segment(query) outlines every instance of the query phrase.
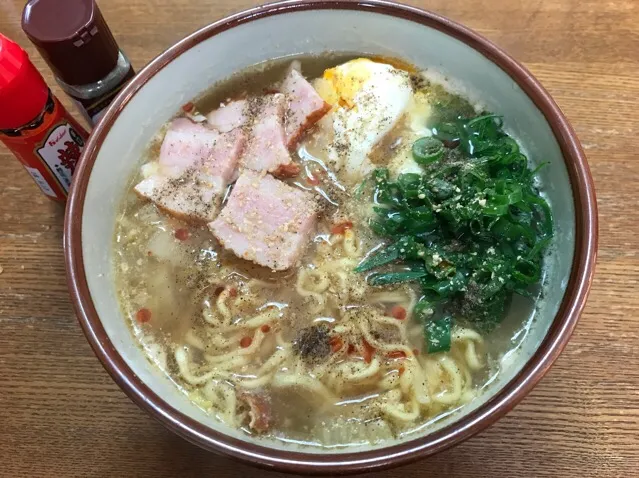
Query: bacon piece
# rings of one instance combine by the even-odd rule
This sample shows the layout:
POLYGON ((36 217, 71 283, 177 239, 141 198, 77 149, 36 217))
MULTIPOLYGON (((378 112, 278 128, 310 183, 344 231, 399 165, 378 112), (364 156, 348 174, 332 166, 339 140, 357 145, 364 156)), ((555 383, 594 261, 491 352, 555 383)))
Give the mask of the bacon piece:
POLYGON ((290 68, 288 73, 281 86, 281 92, 286 95, 288 102, 285 125, 286 135, 286 143, 289 149, 292 149, 297 143, 305 131, 312 126, 318 121, 330 110, 331 106, 323 100, 313 87, 302 75, 296 68, 290 68))
POLYGON ((274 176, 281 179, 292 178, 298 176, 301 170, 300 166, 295 163, 291 163, 286 165, 280 165, 273 173, 274 176))
POLYGON ((185 118, 179 118, 172 121, 166 133, 161 146, 159 158, 160 169, 165 176, 177 176, 183 171, 200 163, 208 157, 220 133, 193 122, 185 118))
POLYGON ((364 361, 367 363, 370 363, 375 352, 375 348, 366 341, 366 339, 362 339, 362 349, 364 361))
POLYGON ((243 168, 260 172, 264 171, 273 172, 281 165, 287 165, 291 163, 291 157, 286 144, 286 136, 284 126, 284 118, 286 110, 286 97, 281 94, 273 94, 248 100, 247 112, 251 121, 251 129, 247 146, 241 160, 241 164, 243 168))
POLYGON ((297 262, 310 240, 310 235, 316 223, 316 204, 310 194, 290 186, 268 175, 263 175, 246 170, 240 176, 219 216, 209 226, 213 233, 223 246, 234 252, 237 256, 275 270, 286 270, 297 262))
POLYGON ((157 206, 173 216, 201 223, 209 222, 216 217, 220 200, 227 185, 236 178, 238 160, 246 141, 244 132, 239 128, 228 133, 220 133, 180 117, 172 122, 163 141, 158 162, 147 164, 143 168, 151 167, 153 171, 133 189, 142 197, 153 201, 157 206))
POLYGON ((178 178, 169 178, 159 175, 150 176, 135 187, 135 191, 138 195, 154 202, 156 206, 166 213, 178 218, 195 223, 205 223, 216 217, 221 196, 215 183, 205 176, 201 176, 195 171, 190 171, 178 178))
POLYGON ((250 429, 258 433, 263 433, 269 430, 272 424, 272 414, 271 405, 266 395, 257 393, 241 392, 239 398, 247 404, 249 408, 249 416, 250 420, 249 425, 250 429))
POLYGON ((247 105, 248 101, 245 99, 233 101, 211 112, 207 116, 207 120, 210 125, 220 132, 228 132, 234 129, 245 125, 248 121, 248 117, 246 113, 247 105))
POLYGON ((348 230, 353 228, 353 224, 351 221, 345 220, 332 226, 331 230, 331 234, 342 235, 348 230))

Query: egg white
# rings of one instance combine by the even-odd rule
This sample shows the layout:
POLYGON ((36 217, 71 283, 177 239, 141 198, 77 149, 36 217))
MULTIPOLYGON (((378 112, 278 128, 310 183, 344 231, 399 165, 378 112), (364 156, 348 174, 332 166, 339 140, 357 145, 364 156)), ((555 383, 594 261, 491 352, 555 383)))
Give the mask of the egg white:
POLYGON ((403 117, 413 98, 413 91, 408 73, 387 64, 374 62, 366 59, 356 59, 326 71, 324 77, 316 81, 314 85, 323 98, 334 107, 320 125, 320 129, 325 129, 325 136, 332 138, 328 151, 328 162, 340 175, 340 179, 349 182, 356 182, 371 172, 374 167, 369 157, 375 148, 397 125, 403 117))

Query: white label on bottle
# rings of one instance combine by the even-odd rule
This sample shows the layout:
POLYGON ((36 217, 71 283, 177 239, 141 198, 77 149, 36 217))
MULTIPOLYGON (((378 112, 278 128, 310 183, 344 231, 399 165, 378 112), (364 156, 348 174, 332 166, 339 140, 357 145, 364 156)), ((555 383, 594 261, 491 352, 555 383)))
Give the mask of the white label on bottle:
POLYGON ((67 192, 71 184, 72 175, 79 159, 84 145, 84 141, 71 125, 66 122, 55 127, 49 134, 41 147, 36 150, 39 156, 41 157, 58 180, 63 189, 67 192))
POLYGON ((45 179, 42 175, 38 169, 33 168, 25 166, 26 170, 32 177, 36 183, 47 196, 56 197, 56 194, 52 188, 45 179))

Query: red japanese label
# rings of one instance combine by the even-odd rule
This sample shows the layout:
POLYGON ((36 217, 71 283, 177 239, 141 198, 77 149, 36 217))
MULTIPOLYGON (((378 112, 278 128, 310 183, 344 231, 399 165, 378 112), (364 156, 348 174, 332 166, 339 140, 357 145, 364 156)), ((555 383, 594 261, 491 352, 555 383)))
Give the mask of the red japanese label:
POLYGON ((36 152, 42 159, 65 192, 68 192, 71 182, 72 176, 84 146, 84 141, 75 129, 68 122, 64 122, 57 125, 52 129, 36 152))
POLYGON ((72 175, 75 169, 88 135, 84 129, 73 118, 51 93, 41 115, 30 124, 15 130, 0 130, 0 139, 15 155, 24 166, 36 183, 48 197, 57 201, 65 201, 68 193, 72 175))

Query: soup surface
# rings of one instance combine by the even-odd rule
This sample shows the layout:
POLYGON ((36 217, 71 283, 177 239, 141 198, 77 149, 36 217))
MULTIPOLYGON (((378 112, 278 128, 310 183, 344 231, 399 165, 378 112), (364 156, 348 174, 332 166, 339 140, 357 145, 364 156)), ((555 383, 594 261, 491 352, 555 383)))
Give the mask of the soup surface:
POLYGON ((230 78, 187 106, 155 137, 122 205, 116 226, 114 271, 121 306, 146 354, 191 400, 216 419, 253 435, 321 447, 374 443, 415 433, 473 400, 498 373, 504 356, 515 351, 526 335, 543 282, 543 257, 552 236, 551 213, 537 186, 533 169, 515 140, 503 131, 507 121, 458 95, 445 79, 397 60, 330 55, 264 63, 230 78))

